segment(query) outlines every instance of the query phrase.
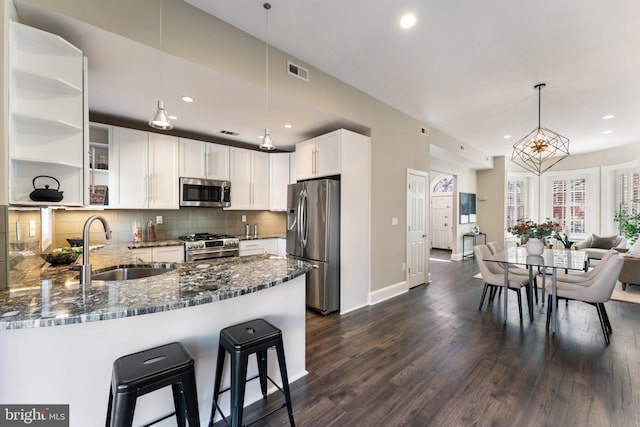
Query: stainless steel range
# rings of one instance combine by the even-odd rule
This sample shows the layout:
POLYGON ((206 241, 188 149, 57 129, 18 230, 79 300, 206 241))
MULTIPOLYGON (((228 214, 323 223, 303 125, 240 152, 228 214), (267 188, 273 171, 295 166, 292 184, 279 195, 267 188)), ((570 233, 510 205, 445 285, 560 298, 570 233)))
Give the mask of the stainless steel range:
POLYGON ((184 241, 185 249, 185 261, 189 262, 228 257, 235 257, 239 256, 239 239, 235 236, 206 233, 199 233, 179 237, 177 238, 184 241))

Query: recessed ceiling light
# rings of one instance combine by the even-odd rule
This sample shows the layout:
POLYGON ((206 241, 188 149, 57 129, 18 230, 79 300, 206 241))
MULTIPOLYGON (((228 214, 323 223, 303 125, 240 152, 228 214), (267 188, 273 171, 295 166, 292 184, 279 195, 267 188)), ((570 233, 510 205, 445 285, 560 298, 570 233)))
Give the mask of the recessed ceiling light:
POLYGON ((416 22, 416 18, 414 14, 410 13, 403 15, 400 21, 400 26, 405 29, 406 29, 410 28, 414 26, 416 22))
POLYGON ((508 139, 512 137, 512 135, 504 135, 503 137, 504 139, 508 139))
POLYGON ((613 132, 610 130, 607 130, 600 132, 604 135, 610 134, 613 132))
POLYGON ((178 118, 178 117, 173 115, 169 115, 169 119, 173 120, 177 120, 178 118))
POLYGON ((611 115, 613 114, 609 115, 606 115, 602 117, 603 120, 607 120, 611 119, 615 117, 615 115, 611 115))
POLYGON ((182 96, 181 100, 182 99, 185 102, 190 103, 194 102, 194 98, 193 98, 189 96, 182 96))
POLYGON ((290 124, 285 124, 284 127, 288 129, 291 129, 292 127, 292 125, 290 124))

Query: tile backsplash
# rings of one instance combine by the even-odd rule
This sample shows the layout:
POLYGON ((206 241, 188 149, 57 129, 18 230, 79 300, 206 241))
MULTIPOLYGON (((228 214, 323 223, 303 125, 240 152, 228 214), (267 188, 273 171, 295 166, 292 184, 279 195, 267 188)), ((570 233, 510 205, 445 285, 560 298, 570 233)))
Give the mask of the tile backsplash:
POLYGON ((147 240, 146 224, 150 221, 156 222, 157 216, 162 216, 162 224, 156 224, 156 240, 174 239, 179 236, 189 234, 203 232, 237 235, 245 235, 245 224, 250 224, 252 234, 254 224, 258 224, 259 235, 284 235, 286 231, 286 214, 282 212, 258 211, 226 211, 221 209, 201 208, 194 208, 175 210, 106 210, 102 211, 72 210, 58 210, 54 212, 54 224, 53 247, 68 246, 66 238, 82 237, 83 225, 88 217, 95 214, 103 216, 109 224, 113 232, 111 241, 106 240, 102 226, 98 221, 91 226, 91 244, 127 243, 132 241, 132 227, 135 221, 142 225, 143 233, 143 242, 147 240), (246 223, 242 222, 242 215, 246 216, 246 223))

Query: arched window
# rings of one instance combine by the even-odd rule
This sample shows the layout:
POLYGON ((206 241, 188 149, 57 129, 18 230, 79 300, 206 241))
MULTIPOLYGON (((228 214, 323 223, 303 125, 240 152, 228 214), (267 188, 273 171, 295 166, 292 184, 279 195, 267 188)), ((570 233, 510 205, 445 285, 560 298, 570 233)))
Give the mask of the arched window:
POLYGON ((436 184, 433 191, 435 193, 452 193, 453 191, 453 177, 451 176, 446 176, 436 183, 436 184))

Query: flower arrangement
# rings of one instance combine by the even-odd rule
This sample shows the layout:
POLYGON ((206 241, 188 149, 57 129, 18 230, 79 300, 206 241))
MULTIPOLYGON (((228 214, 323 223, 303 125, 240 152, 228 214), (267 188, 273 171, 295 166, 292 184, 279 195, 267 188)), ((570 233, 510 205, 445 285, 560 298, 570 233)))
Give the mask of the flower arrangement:
POLYGON ((555 223, 549 219, 542 223, 538 224, 529 219, 526 218, 518 220, 516 224, 508 229, 509 232, 526 240, 532 238, 542 239, 546 237, 551 236, 553 232, 559 228, 559 224, 555 223))

